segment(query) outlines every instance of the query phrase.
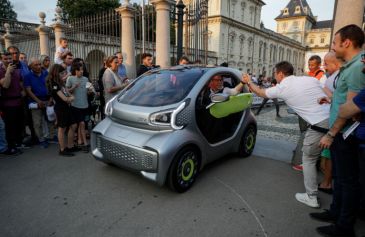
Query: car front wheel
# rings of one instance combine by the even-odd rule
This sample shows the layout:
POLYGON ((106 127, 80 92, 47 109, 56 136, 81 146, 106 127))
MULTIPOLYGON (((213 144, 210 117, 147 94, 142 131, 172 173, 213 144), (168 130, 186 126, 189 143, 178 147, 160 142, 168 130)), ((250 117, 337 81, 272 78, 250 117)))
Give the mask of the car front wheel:
POLYGON ((199 155, 197 150, 191 147, 186 147, 179 152, 175 157, 172 163, 169 171, 168 178, 167 182, 169 187, 173 190, 177 192, 182 193, 188 190, 192 186, 195 181, 199 171, 200 165, 199 155))
POLYGON ((251 155, 254 149, 256 141, 256 137, 257 131, 256 127, 252 125, 249 125, 244 133, 242 137, 240 146, 239 151, 239 155, 242 157, 247 157, 251 155))

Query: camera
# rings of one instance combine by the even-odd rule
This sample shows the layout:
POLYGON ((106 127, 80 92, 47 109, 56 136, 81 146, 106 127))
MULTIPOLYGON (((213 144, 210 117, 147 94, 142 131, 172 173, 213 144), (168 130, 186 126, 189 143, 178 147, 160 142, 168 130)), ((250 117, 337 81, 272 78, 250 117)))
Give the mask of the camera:
POLYGON ((13 63, 9 64, 12 66, 13 65, 17 66, 14 68, 19 69, 21 68, 20 63, 21 62, 15 62, 17 63, 13 63))

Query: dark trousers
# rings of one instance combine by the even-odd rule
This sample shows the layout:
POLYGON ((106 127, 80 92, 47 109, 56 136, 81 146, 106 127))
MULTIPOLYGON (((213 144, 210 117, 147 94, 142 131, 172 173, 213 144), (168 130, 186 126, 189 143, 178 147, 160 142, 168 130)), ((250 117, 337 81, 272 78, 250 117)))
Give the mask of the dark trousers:
POLYGON ((359 150, 359 159, 360 177, 360 181, 361 199, 361 207, 360 209, 363 214, 365 214, 365 147, 360 147, 359 150))
POLYGON ((332 174, 334 186, 333 187, 333 198, 330 210, 330 212, 338 218, 336 224, 341 228, 348 230, 353 230, 353 229, 360 203, 359 167, 358 147, 358 143, 355 137, 351 136, 344 140, 341 133, 334 138, 334 141, 330 149, 331 153, 332 167, 332 174))
POLYGON ((23 106, 17 106, 15 107, 4 107, 2 108, 3 114, 3 119, 5 124, 6 138, 8 143, 8 147, 11 148, 15 148, 17 144, 21 144, 22 142, 23 136, 22 136, 24 128, 24 123, 23 119, 24 117, 23 106))
MULTIPOLYGON (((256 111, 256 115, 259 115, 260 112, 264 106, 270 99, 265 98, 261 104, 257 112, 256 111)), ((279 108, 280 110, 279 106, 278 99, 272 99, 275 105, 276 109, 276 114, 279 115, 279 108)))

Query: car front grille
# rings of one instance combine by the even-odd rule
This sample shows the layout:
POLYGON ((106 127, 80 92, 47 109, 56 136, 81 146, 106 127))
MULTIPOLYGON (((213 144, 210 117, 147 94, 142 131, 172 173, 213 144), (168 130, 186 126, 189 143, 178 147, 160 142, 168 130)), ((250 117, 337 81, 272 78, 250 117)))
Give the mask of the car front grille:
POLYGON ((103 154, 103 158, 119 166, 131 169, 138 171, 157 171, 157 153, 147 150, 115 142, 105 138, 101 136, 97 136, 96 142, 96 146, 101 153, 103 154))

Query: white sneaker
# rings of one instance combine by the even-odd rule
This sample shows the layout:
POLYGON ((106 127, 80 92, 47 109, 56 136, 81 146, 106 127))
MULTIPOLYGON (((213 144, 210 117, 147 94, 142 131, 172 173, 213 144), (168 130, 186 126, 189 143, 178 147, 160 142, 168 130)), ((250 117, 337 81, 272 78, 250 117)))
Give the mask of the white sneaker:
POLYGON ((317 197, 311 197, 306 193, 296 193, 295 197, 297 200, 298 201, 307 205, 308 206, 315 208, 319 208, 320 206, 318 202, 318 201, 317 197))

